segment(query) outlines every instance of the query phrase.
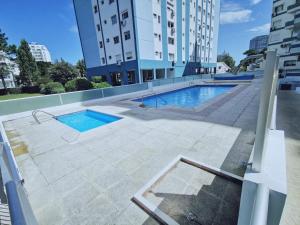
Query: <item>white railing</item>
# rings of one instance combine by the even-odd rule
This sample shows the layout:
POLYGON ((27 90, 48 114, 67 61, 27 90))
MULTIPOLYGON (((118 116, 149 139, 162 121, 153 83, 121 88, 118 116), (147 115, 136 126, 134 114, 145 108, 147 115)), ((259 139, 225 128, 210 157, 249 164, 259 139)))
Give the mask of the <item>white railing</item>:
POLYGON ((25 190, 23 186, 24 181, 20 173, 18 168, 11 148, 7 141, 1 122, 0 125, 0 146, 1 156, 0 160, 1 170, 1 174, 7 197, 11 222, 14 225, 36 225, 38 224, 35 217, 30 204, 25 190))

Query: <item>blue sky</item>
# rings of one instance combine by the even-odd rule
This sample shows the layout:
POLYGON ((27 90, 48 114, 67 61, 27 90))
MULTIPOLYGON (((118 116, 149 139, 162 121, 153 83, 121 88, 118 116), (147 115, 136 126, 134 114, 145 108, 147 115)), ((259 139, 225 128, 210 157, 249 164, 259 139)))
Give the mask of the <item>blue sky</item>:
MULTIPOLYGON (((51 53, 53 60, 62 58, 73 63, 82 58, 82 54, 78 32, 77 30, 75 16, 71 0, 1 0, 0 15, 0 28, 7 34, 10 43, 18 44, 20 39, 24 38, 30 42, 36 42, 46 45, 51 53)), ((250 39, 255 36, 268 33, 270 25, 272 4, 272 0, 221 0, 221 21, 219 37, 219 45, 218 52, 228 51, 238 62, 243 56, 243 51, 248 49, 250 39)))

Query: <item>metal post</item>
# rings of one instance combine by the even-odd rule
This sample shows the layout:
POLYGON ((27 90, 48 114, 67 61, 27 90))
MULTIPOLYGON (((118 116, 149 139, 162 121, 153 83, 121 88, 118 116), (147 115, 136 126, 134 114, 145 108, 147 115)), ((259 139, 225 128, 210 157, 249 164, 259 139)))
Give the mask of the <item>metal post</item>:
POLYGON ((264 159, 264 151, 266 144, 266 140, 267 132, 270 126, 270 118, 272 114, 272 109, 269 108, 273 106, 274 97, 271 96, 276 94, 274 90, 273 91, 274 85, 274 79, 276 80, 275 76, 277 76, 278 58, 275 51, 268 51, 267 53, 265 70, 264 75, 263 84, 261 90, 260 104, 257 124, 256 133, 253 156, 253 160, 252 169, 257 172, 261 172, 264 159))

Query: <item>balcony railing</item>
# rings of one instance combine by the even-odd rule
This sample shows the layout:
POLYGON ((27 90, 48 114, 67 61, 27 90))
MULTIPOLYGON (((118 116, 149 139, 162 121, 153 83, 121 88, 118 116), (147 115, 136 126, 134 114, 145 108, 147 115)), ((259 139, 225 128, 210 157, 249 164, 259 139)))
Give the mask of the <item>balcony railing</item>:
POLYGON ((283 39, 283 42, 288 42, 292 41, 297 40, 297 37, 291 37, 283 39))
POLYGON ((288 21, 287 23, 286 21, 285 27, 286 27, 294 25, 294 21, 288 21))
POLYGON ((287 9, 288 11, 298 7, 300 7, 300 1, 298 0, 297 0, 295 4, 288 6, 287 9))

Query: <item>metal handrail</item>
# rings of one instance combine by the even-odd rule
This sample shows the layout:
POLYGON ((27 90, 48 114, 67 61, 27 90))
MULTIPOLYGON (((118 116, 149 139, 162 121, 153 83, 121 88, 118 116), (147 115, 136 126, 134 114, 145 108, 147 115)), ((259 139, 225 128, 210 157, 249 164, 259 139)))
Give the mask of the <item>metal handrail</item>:
POLYGON ((43 113, 44 113, 51 116, 53 118, 56 116, 52 114, 42 110, 34 110, 32 113, 32 115, 35 120, 38 124, 42 124, 41 123, 37 117, 37 115, 36 114, 40 112, 43 113))

